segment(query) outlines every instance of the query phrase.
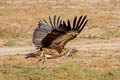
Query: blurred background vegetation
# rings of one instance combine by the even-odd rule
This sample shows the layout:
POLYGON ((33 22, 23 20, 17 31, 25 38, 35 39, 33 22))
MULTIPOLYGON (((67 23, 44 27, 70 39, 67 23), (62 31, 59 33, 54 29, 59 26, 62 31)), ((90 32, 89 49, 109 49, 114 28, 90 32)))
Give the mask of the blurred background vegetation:
MULTIPOLYGON (((119 27, 120 27, 119 23, 120 21, 120 1, 118 0, 0 0, 0 39, 8 40, 9 39, 18 39, 16 40, 23 39, 31 39, 34 29, 36 28, 39 21, 44 18, 45 19, 48 21, 48 16, 52 16, 53 17, 54 15, 61 16, 62 19, 65 20, 69 19, 72 21, 74 17, 75 16, 88 15, 89 22, 87 26, 87 28, 102 28, 103 29, 99 31, 93 30, 93 32, 90 30, 87 31, 87 29, 85 34, 87 33, 93 36, 95 36, 99 34, 102 33, 103 36, 107 29, 107 28, 111 28, 115 29, 119 27), (97 34, 96 35, 92 35, 92 33, 95 34, 97 34)), ((117 35, 117 37, 120 37, 120 35, 117 35)), ((114 29, 112 32, 114 33, 114 29)), ((88 34, 87 36, 89 36, 88 34)), ((118 32, 119 34, 119 31, 118 32)))
MULTIPOLYGON (((0 0, 0 47, 14 47, 26 45, 28 46, 32 44, 32 35, 34 30, 37 26, 38 22, 43 18, 48 21, 48 16, 54 17, 54 15, 61 16, 61 19, 65 20, 70 19, 71 23, 75 16, 88 15, 88 19, 89 21, 87 25, 81 34, 74 40, 72 41, 77 42, 76 45, 80 45, 89 44, 94 45, 91 43, 108 43, 117 42, 119 45, 120 39, 120 0, 0 0)), ((25 59, 24 56, 26 55, 20 54, 23 52, 20 52, 15 55, 4 56, 3 62, 4 62, 3 67, 0 66, 0 80, 120 80, 120 49, 114 49, 110 48, 109 44, 107 45, 108 49, 101 48, 102 46, 97 46, 101 49, 95 50, 89 49, 90 45, 87 50, 78 50, 77 54, 72 52, 69 56, 56 59, 57 60, 49 60, 44 64, 36 64, 37 60, 35 59, 25 59)), ((2 61, 2 57, 1 59, 0 61, 2 61)), ((3 54, 5 53, 0 53, 3 54)))

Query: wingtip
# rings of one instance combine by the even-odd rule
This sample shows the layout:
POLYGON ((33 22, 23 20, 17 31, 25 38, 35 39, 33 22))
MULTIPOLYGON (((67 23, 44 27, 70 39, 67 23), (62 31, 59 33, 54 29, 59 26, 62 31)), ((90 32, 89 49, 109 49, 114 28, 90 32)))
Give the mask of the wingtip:
POLYGON ((44 18, 43 21, 48 24, 46 20, 44 18))
POLYGON ((66 21, 68 22, 68 29, 71 30, 71 27, 70 20, 66 21))
POLYGON ((81 15, 78 20, 77 22, 76 29, 77 30, 79 30, 79 25, 83 16, 84 15, 81 15))
POLYGON ((88 21, 88 19, 87 19, 82 26, 78 31, 78 33, 80 33, 86 25, 88 21))
POLYGON ((56 14, 54 17, 53 23, 54 21, 54 26, 56 26, 56 14))
POLYGON ((49 21, 53 29, 53 26, 52 21, 50 15, 49 17, 49 21))
POLYGON ((73 22, 73 31, 76 27, 77 16, 75 16, 73 22))
POLYGON ((60 24, 60 15, 57 20, 57 28, 60 24))

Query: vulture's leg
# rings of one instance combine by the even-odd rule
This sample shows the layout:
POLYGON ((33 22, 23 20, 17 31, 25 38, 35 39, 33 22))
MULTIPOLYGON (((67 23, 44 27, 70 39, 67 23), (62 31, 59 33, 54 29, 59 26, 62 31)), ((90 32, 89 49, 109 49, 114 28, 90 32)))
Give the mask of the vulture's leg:
POLYGON ((44 53, 42 50, 39 56, 40 56, 40 57, 38 61, 38 63, 42 61, 43 61, 44 57, 43 59, 44 55, 43 57, 44 53))
POLYGON ((38 51, 34 53, 37 55, 35 56, 41 56, 42 51, 38 51))
POLYGON ((43 53, 43 59, 42 63, 45 63, 47 60, 47 56, 46 58, 45 53, 43 53))
POLYGON ((40 59, 37 61, 40 62, 45 63, 47 59, 46 55, 44 54, 46 54, 45 50, 43 50, 40 55, 40 59))

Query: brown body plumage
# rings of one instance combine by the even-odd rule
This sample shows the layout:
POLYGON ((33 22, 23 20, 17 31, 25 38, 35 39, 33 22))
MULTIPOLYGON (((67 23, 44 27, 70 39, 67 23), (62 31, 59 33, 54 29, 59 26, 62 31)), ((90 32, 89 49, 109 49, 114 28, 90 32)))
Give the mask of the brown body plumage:
POLYGON ((39 61, 44 60, 43 63, 48 57, 48 59, 52 59, 66 55, 68 52, 69 54, 69 50, 63 47, 67 44, 67 43, 77 37, 78 34, 79 36, 79 34, 83 29, 88 21, 86 18, 88 16, 83 16, 85 17, 81 16, 79 18, 77 22, 77 17, 75 17, 73 21, 73 25, 72 28, 70 22, 68 19, 67 24, 63 21, 63 23, 60 19, 60 18, 59 16, 56 23, 56 16, 54 16, 53 24, 52 22, 50 17, 49 16, 50 26, 45 20, 42 22, 43 21, 39 22, 38 26, 35 30, 33 36, 33 42, 35 45, 37 49, 39 49, 36 53, 28 54, 27 54, 26 58, 28 58, 33 56, 36 57, 34 56, 39 56, 43 59, 39 59, 41 60, 39 61))

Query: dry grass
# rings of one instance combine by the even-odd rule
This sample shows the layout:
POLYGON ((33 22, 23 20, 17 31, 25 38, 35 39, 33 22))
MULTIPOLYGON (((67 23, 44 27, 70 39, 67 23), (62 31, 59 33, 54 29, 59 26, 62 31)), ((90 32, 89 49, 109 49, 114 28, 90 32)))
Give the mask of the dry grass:
POLYGON ((24 55, 16 54, 18 55, 5 56, 3 62, 4 62, 4 66, 2 67, 0 67, 0 75, 2 80, 23 80, 74 80, 72 79, 77 80, 119 80, 120 78, 119 73, 120 75, 120 58, 119 60, 120 55, 120 51, 119 49, 113 50, 107 50, 103 49, 105 50, 95 50, 83 51, 79 51, 75 53, 71 53, 70 56, 62 57, 57 59, 49 60, 44 64, 38 63, 37 65, 37 59, 32 58, 30 59, 26 59, 25 60, 24 55))
POLYGON ((98 59, 96 60, 92 60, 89 62, 88 62, 87 66, 89 67, 93 67, 106 68, 111 68, 112 67, 110 62, 106 60, 102 59, 98 59))
MULTIPOLYGON (((43 18, 47 20, 49 15, 53 16, 56 15, 60 15, 64 20, 68 19, 72 20, 74 16, 79 16, 84 14, 85 16, 87 13, 89 21, 88 26, 89 27, 101 27, 103 28, 107 26, 107 24, 115 24, 117 23, 119 18, 119 14, 114 14, 110 12, 110 13, 94 13, 94 11, 96 12, 97 7, 96 9, 93 5, 92 8, 89 8, 90 4, 79 1, 72 1, 69 3, 68 3, 65 1, 48 0, 44 1, 40 0, 36 1, 30 0, 24 0, 20 1, 16 0, 9 0, 3 1, 1 0, 0 2, 1 6, 0 11, 0 34, 1 32, 0 37, 3 38, 8 39, 15 38, 13 39, 26 38, 31 38, 32 36, 33 31, 36 26, 37 28, 37 23, 43 18), (89 6, 86 6, 87 5, 89 6)), ((101 7, 101 6, 99 8, 103 9, 101 7)), ((97 5, 96 3, 95 5, 97 5)), ((99 12, 99 10, 97 11, 99 12)))
MULTIPOLYGON (((63 20, 69 19, 72 21, 74 16, 87 15, 88 15, 89 22, 88 22, 87 26, 81 36, 76 39, 80 41, 81 38, 83 43, 92 43, 103 42, 118 41, 115 39, 120 38, 120 31, 119 27, 120 27, 119 23, 120 19, 119 8, 113 5, 116 5, 120 3, 118 3, 112 2, 108 4, 97 2, 99 3, 92 3, 92 4, 88 2, 79 0, 73 1, 74 0, 67 1, 69 0, 60 0, 62 1, 54 0, 4 0, 0 0, 0 48, 2 43, 2 45, 12 46, 16 46, 16 44, 20 44, 16 41, 24 42, 23 43, 21 43, 26 45, 31 44, 31 40, 34 29, 37 27, 37 23, 43 18, 47 20, 48 22, 48 17, 49 15, 53 17, 55 15, 59 16, 60 15, 63 20), (116 38, 113 40, 109 40, 113 38, 116 38)), ((74 54, 69 55, 69 57, 61 58, 55 60, 51 60, 47 62, 44 64, 38 63, 40 64, 36 64, 37 60, 32 58, 27 60, 23 58, 25 56, 23 55, 17 55, 5 56, 4 60, 3 61, 3 67, 0 67, 0 80, 120 80, 120 50, 91 50, 87 51, 80 51, 74 54)))
MULTIPOLYGON (((105 63, 104 61, 99 59, 99 60, 91 62, 91 63, 92 64, 88 63, 89 67, 87 67, 82 64, 76 62, 72 62, 72 63, 68 61, 61 64, 57 64, 56 61, 53 66, 49 66, 48 63, 52 64, 50 63, 52 62, 48 62, 44 64, 36 64, 34 59, 25 60, 22 56, 21 59, 19 54, 19 59, 17 55, 15 56, 6 56, 5 60, 4 61, 4 67, 0 67, 0 76, 2 80, 33 80, 74 80, 72 79, 77 80, 119 80, 120 76, 119 77, 120 71, 120 69, 105 69, 111 66, 107 65, 105 60, 105 63), (91 67, 97 67, 93 69, 89 69, 91 67), (54 66, 54 65, 58 65, 59 66, 54 66), (103 68, 104 69, 99 69, 99 68, 103 68), (98 70, 97 68, 98 66, 98 70)), ((62 59, 59 60, 62 61, 62 59)))
MULTIPOLYGON (((57 65, 59 64, 60 66, 59 61, 61 61, 61 63, 70 62, 68 61, 73 62, 80 64, 84 63, 83 64, 83 66, 89 67, 93 67, 104 68, 102 69, 107 68, 114 68, 114 66, 117 66, 119 69, 120 64, 119 66, 120 57, 119 59, 120 55, 120 51, 116 49, 117 50, 94 50, 84 51, 80 51, 75 53, 71 53, 71 54, 67 56, 69 57, 58 58, 58 60, 56 59, 57 60, 52 59, 54 60, 48 60, 48 63, 47 61, 45 66, 47 66, 48 64, 49 68, 51 66, 51 67, 55 67, 57 66, 54 66, 55 65, 57 65), (49 67, 49 62, 51 64, 55 63, 54 64, 54 65, 50 65, 49 67), (84 64, 85 62, 85 66, 84 64)), ((30 58, 32 59, 25 59, 24 56, 26 55, 18 54, 17 55, 5 56, 4 61, 4 65, 12 65, 21 66, 28 67, 36 65, 37 66, 42 64, 36 64, 38 59, 30 58)))

